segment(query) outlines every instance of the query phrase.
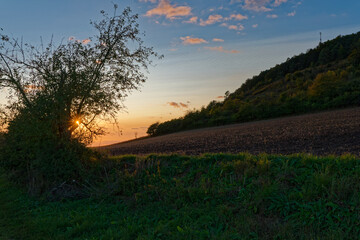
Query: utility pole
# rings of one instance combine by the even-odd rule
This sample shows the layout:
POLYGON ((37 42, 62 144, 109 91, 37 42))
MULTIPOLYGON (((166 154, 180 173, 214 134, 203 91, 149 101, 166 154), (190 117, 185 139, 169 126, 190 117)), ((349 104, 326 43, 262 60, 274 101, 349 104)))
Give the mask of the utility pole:
POLYGON ((320 32, 320 46, 322 43, 322 32, 320 32))

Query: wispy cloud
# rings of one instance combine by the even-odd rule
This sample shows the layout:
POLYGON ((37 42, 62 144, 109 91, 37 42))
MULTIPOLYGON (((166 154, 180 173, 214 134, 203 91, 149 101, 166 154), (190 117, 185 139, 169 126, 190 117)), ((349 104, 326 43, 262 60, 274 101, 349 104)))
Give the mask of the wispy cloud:
POLYGON ((217 14, 215 15, 210 15, 207 20, 200 19, 200 25, 203 26, 209 25, 219 22, 223 20, 223 17, 221 15, 217 14))
POLYGON ((279 6, 283 3, 286 3, 288 1, 286 0, 275 0, 274 4, 272 4, 276 7, 279 6))
POLYGON ((270 0, 245 0, 244 3, 243 7, 244 9, 253 11, 258 12, 265 12, 272 11, 272 9, 268 7, 268 5, 270 2, 270 0))
POLYGON ((270 14, 265 17, 270 18, 274 19, 278 18, 278 15, 274 14, 270 14))
POLYGON ((178 17, 182 17, 191 15, 191 7, 185 6, 181 6, 171 5, 169 0, 160 0, 160 1, 157 7, 148 11, 147 12, 145 16, 149 16, 148 17, 156 15, 162 15, 169 19, 175 19, 178 17))
POLYGON ((226 50, 221 46, 217 46, 219 47, 205 47, 203 48, 211 51, 215 51, 224 53, 228 53, 235 54, 240 52, 236 50, 226 50))
POLYGON ((258 26, 258 24, 253 24, 252 26, 253 28, 257 28, 258 26))
POLYGON ((221 26, 226 27, 230 30, 232 30, 241 31, 245 29, 245 28, 242 24, 234 25, 230 25, 226 23, 222 23, 221 26))
POLYGON ((232 19, 234 19, 239 21, 248 19, 248 17, 244 15, 240 14, 232 14, 232 16, 231 14, 229 18, 232 19))
POLYGON ((296 15, 296 11, 294 11, 289 13, 286 15, 292 17, 296 15))
POLYGON ((197 23, 198 17, 194 16, 196 17, 191 17, 189 20, 185 21, 182 22, 187 23, 197 23))
POLYGON ((185 36, 187 37, 180 37, 180 40, 181 38, 183 44, 186 45, 190 45, 199 44, 208 43, 205 39, 199 38, 193 38, 189 36, 185 36))
POLYGON ((189 106, 189 104, 184 104, 186 103, 179 102, 179 105, 184 108, 188 108, 189 106))
POLYGON ((224 99, 226 97, 222 96, 218 96, 215 98, 220 99, 224 99))
POLYGON ((215 42, 224 42, 224 40, 222 39, 217 38, 213 38, 212 41, 215 42))
POLYGON ((278 7, 282 4, 288 2, 288 0, 231 0, 230 3, 230 4, 239 3, 243 3, 242 8, 246 10, 258 12, 267 12, 272 11, 274 7, 278 7))
POLYGON ((167 104, 171 106, 171 107, 178 108, 188 108, 189 106, 189 104, 180 102, 168 102, 167 104))
POLYGON ((147 2, 156 3, 157 0, 138 0, 141 2, 147 2))

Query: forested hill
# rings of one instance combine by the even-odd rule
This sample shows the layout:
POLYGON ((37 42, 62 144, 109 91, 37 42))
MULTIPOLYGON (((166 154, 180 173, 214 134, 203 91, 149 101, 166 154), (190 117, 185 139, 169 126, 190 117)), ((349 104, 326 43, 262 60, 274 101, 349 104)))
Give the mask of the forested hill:
POLYGON ((224 101, 213 101, 200 109, 188 112, 185 116, 165 122, 152 124, 148 130, 148 134, 154 136, 190 129, 263 119, 320 110, 360 105, 360 32, 345 36, 339 36, 334 39, 320 44, 315 48, 301 54, 288 59, 287 61, 261 73, 257 76, 247 80, 240 88, 231 93, 226 92, 224 101))

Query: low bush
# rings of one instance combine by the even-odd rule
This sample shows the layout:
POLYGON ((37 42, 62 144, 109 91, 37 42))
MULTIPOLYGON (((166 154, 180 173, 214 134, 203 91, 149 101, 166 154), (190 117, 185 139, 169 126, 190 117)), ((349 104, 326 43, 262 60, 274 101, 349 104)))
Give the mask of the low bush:
POLYGON ((24 111, 11 121, 8 128, 8 132, 3 135, 3 141, 0 145, 0 166, 7 172, 9 177, 15 182, 25 187, 32 195, 40 195, 49 191, 64 183, 70 183, 76 181, 83 181, 84 177, 86 178, 86 174, 87 165, 92 164, 88 159, 95 158, 100 158, 99 154, 94 152, 75 139, 60 139, 52 130, 51 121, 42 121, 29 115, 24 111))

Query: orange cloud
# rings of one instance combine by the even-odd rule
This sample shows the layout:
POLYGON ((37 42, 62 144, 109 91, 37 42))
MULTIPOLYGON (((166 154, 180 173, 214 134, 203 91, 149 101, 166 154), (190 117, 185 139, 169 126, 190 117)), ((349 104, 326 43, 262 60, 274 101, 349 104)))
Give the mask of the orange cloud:
POLYGON ((184 21, 184 23, 197 23, 198 17, 191 17, 188 21, 184 21))
POLYGON ((230 14, 230 19, 234 19, 239 21, 243 20, 248 19, 248 17, 241 14, 232 14, 231 16, 230 14))
POLYGON ((213 24, 217 22, 219 22, 224 19, 223 18, 222 16, 217 14, 218 15, 210 15, 207 20, 203 21, 205 20, 200 19, 200 26, 204 26, 213 24))
POLYGON ((192 45, 197 44, 208 43, 207 41, 201 38, 192 38, 189 36, 185 36, 187 37, 180 37, 180 38, 183 42, 184 45, 192 45))
POLYGON ((167 18, 170 19, 174 19, 177 17, 187 16, 191 15, 191 7, 185 6, 181 6, 171 5, 169 0, 160 0, 160 1, 157 7, 148 11, 147 12, 145 16, 152 17, 150 16, 159 15, 163 15, 167 18))
POLYGON ((240 52, 236 50, 226 50, 221 46, 217 47, 205 47, 203 48, 211 51, 216 51, 224 53, 228 53, 235 54, 240 52))
POLYGON ((218 96, 217 99, 224 99, 226 97, 222 96, 218 96))
POLYGON ((253 28, 257 28, 258 26, 258 24, 253 24, 252 26, 253 28))
POLYGON ((181 102, 179 103, 181 107, 186 108, 190 107, 189 106, 189 105, 181 102))
POLYGON ((174 102, 168 102, 167 104, 173 107, 178 108, 180 107, 178 103, 174 102))
POLYGON ((213 38, 213 40, 211 41, 216 42, 224 42, 224 40, 222 39, 217 38, 213 38))
POLYGON ((85 39, 81 41, 83 45, 84 43, 85 45, 89 43, 90 42, 92 41, 89 39, 85 39))
POLYGON ((187 104, 180 102, 179 103, 175 102, 168 102, 167 104, 175 108, 188 108, 189 106, 189 104, 187 104))
POLYGON ((89 43, 90 42, 92 41, 89 39, 79 40, 74 37, 75 36, 70 36, 68 39, 68 41, 74 41, 80 43, 80 42, 85 45, 89 43))
POLYGON ((231 30, 237 30, 237 26, 235 25, 231 25, 227 27, 231 30))
POLYGON ((243 25, 240 24, 236 25, 229 25, 225 23, 221 24, 221 26, 226 27, 231 30, 241 31, 245 29, 243 25))

